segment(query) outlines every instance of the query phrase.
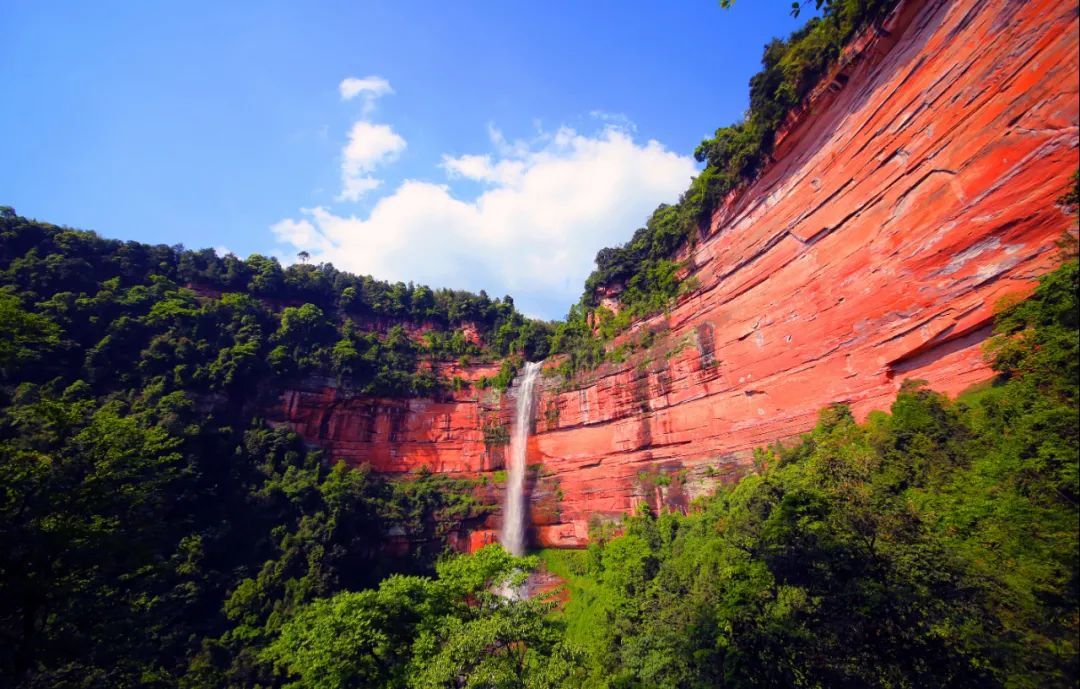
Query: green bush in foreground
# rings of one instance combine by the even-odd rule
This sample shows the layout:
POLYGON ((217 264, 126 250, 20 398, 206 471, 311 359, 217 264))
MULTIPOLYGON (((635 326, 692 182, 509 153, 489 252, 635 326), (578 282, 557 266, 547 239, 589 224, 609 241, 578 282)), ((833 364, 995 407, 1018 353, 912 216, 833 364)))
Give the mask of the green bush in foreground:
POLYGON ((560 626, 547 615, 553 604, 544 598, 525 600, 504 596, 501 591, 521 585, 536 559, 515 559, 497 546, 489 546, 470 556, 458 556, 439 563, 436 578, 392 576, 372 590, 342 593, 316 602, 297 613, 285 626, 265 654, 298 681, 285 686, 309 689, 338 689, 342 687, 363 687, 369 689, 467 687, 556 687, 575 673, 575 656, 561 644, 560 626))

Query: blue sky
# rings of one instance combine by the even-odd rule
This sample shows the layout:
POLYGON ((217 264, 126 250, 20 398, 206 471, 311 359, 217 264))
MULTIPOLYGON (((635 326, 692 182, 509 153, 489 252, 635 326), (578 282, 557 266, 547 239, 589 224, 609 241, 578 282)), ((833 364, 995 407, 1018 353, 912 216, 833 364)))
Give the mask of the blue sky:
POLYGON ((90 3, 8 0, 0 4, 0 132, 0 201, 33 218, 96 230, 105 236, 293 258, 301 248, 342 268, 385 278, 514 295, 517 305, 531 315, 559 318, 577 297, 598 248, 627 240, 658 202, 675 200, 697 168, 690 157, 695 145, 718 126, 737 120, 747 105, 747 80, 757 70, 763 43, 796 28, 787 0, 743 1, 725 12, 715 0, 547 2, 98 2, 90 3))

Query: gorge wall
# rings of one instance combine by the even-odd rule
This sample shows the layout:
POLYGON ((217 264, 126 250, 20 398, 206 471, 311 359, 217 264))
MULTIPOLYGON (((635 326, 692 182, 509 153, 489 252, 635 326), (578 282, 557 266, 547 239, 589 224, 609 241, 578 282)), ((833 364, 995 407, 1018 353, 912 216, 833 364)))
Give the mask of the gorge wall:
MULTIPOLYGON (((953 394, 991 377, 981 353, 996 304, 1003 296, 1027 293, 1055 261, 1055 241, 1075 222, 1056 205, 1078 165, 1078 6, 1058 0, 909 0, 900 4, 880 31, 869 31, 855 40, 831 75, 780 135, 774 161, 759 179, 727 200, 685 258, 699 286, 668 313, 637 323, 624 339, 652 330, 655 345, 568 384, 550 373, 541 376, 535 432, 529 446, 531 516, 537 543, 569 547, 585 544, 590 519, 616 518, 641 502, 678 509, 719 480, 733 480, 750 465, 753 447, 794 436, 811 428, 821 408, 837 401, 851 405, 857 416, 888 407, 903 379, 925 379, 934 389, 953 394)), ((495 504, 500 498, 503 438, 515 395, 464 387, 445 401, 367 399, 314 380, 308 387, 286 391, 273 417, 348 462, 368 462, 382 472, 437 471, 489 477, 478 491, 495 504)), ((499 514, 461 539, 471 549, 495 539, 499 514)), ((469 381, 497 368, 454 366, 446 372, 469 381)))

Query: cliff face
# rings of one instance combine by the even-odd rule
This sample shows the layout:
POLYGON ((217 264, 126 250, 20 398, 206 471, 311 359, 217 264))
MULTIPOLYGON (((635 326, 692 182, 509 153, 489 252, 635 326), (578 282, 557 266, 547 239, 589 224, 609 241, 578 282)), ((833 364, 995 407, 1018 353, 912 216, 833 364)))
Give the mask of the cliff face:
MULTIPOLYGON (((900 5, 881 32, 870 32, 855 41, 834 73, 779 137, 775 161, 753 185, 730 198, 686 257, 700 286, 668 313, 637 324, 629 339, 651 329, 657 344, 620 364, 604 366, 569 390, 553 377, 543 377, 530 458, 534 537, 546 545, 577 546, 586 542, 589 519, 616 517, 641 502, 678 508, 715 481, 735 479, 750 464, 752 448, 807 431, 824 405, 849 403, 858 415, 888 407, 903 379, 925 379, 937 390, 954 394, 991 376, 981 354, 996 302, 1005 295, 1027 293, 1054 262, 1055 242, 1072 222, 1055 204, 1078 165, 1078 25, 1076 4, 1049 0, 910 0, 900 5)), ((447 401, 361 399, 327 385, 286 392, 277 418, 347 461, 370 461, 380 471, 490 472, 503 464, 496 428, 509 422, 514 395, 463 389, 447 401)), ((493 537, 497 516, 468 540, 474 548, 493 537)), ((497 480, 485 497, 498 500, 497 480)), ((473 380, 485 371, 458 371, 473 380)))

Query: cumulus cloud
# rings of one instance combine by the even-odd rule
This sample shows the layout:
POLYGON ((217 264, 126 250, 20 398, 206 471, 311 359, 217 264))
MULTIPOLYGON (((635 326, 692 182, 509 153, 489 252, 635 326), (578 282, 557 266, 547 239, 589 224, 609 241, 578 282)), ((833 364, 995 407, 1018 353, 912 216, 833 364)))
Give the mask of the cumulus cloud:
POLYGON ((342 173, 342 191, 336 200, 343 201, 356 201, 365 193, 378 187, 381 182, 370 175, 376 168, 393 161, 406 146, 406 141, 388 125, 371 123, 366 121, 359 121, 354 123, 342 153, 341 169, 342 173))
MULTIPOLYGON (((577 298, 599 248, 625 242, 659 203, 675 201, 697 170, 692 158, 675 154, 656 141, 636 142, 625 127, 610 127, 589 135, 567 128, 526 141, 508 141, 497 129, 489 128, 494 153, 444 156, 440 165, 447 177, 447 184, 410 179, 377 201, 367 216, 343 215, 324 207, 302 209, 299 217, 282 220, 272 228, 279 241, 311 253, 313 260, 328 261, 341 268, 382 278, 514 295, 518 307, 531 314, 549 318, 561 317, 577 298), (462 178, 483 183, 483 191, 473 198, 455 192, 451 185, 462 178)), ((343 171, 360 180, 371 168, 399 152, 405 144, 388 126, 366 124, 354 130, 343 171)))
POLYGON ((309 250, 316 249, 322 251, 332 250, 333 247, 311 221, 304 219, 300 220, 284 219, 270 227, 279 242, 290 244, 302 250, 309 250))

